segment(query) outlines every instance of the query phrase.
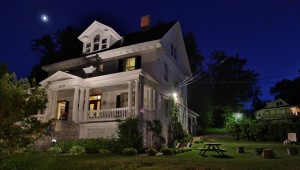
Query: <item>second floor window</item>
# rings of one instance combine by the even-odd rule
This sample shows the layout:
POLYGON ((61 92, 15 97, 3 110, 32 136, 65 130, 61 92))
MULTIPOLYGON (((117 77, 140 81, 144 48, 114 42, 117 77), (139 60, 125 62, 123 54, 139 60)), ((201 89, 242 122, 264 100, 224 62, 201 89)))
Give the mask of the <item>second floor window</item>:
POLYGON ((137 57, 132 57, 119 60, 119 70, 120 72, 125 71, 129 71, 139 69, 141 68, 141 57, 139 56, 135 56, 137 57))
POLYGON ((129 58, 125 60, 125 66, 124 67, 125 71, 128 71, 135 70, 135 68, 136 58, 134 57, 130 58, 129 58))
POLYGON ((166 81, 168 81, 168 66, 165 62, 164 65, 164 69, 163 76, 166 81))

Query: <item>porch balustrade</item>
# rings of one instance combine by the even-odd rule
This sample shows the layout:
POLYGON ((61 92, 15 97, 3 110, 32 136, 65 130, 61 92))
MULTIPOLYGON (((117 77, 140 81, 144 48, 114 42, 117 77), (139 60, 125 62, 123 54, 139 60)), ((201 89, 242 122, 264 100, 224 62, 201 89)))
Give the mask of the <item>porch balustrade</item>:
POLYGON ((99 110, 89 111, 88 114, 87 120, 90 121, 104 121, 120 119, 124 119, 129 117, 133 115, 134 115, 134 113, 135 109, 133 108, 128 109, 128 107, 124 108, 108 109, 103 110, 99 110))

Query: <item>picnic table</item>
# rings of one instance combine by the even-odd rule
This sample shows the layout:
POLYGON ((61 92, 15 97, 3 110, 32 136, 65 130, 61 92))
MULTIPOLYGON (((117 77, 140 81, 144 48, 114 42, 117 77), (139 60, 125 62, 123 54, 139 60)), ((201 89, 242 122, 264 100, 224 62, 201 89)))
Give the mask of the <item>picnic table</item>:
POLYGON ((223 156, 224 156, 224 152, 228 151, 225 149, 223 149, 219 147, 222 144, 218 143, 204 143, 203 142, 204 146, 203 148, 196 148, 201 151, 199 153, 200 155, 204 155, 207 151, 213 151, 218 153, 218 155, 223 156))

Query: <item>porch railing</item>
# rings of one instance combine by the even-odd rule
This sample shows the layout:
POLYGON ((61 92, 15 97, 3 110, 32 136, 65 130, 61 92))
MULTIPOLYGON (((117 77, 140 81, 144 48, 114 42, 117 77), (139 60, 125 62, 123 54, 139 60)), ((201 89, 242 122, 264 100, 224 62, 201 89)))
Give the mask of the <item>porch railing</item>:
POLYGON ((132 108, 128 109, 128 107, 124 108, 108 109, 103 110, 99 110, 89 111, 88 114, 87 120, 90 121, 106 121, 120 119, 124 119, 133 115, 134 115, 134 110, 136 109, 132 108))

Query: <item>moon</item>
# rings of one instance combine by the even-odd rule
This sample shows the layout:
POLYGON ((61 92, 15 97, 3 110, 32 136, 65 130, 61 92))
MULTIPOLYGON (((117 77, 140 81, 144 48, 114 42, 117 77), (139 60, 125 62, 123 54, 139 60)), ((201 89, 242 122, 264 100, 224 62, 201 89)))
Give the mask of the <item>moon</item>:
POLYGON ((41 18, 42 22, 48 22, 49 21, 49 17, 45 14, 41 15, 41 18))

